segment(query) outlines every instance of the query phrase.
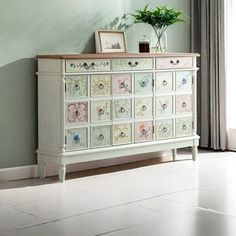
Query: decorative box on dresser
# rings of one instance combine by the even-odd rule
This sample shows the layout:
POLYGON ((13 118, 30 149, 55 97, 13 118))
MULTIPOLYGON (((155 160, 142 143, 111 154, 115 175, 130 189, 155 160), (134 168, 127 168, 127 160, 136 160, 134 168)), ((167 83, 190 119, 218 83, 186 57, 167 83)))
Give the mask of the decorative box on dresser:
POLYGON ((39 143, 37 152, 39 172, 41 179, 45 177, 47 163, 53 163, 59 165, 59 181, 64 182, 67 164, 91 161, 165 150, 172 150, 175 161, 177 148, 192 147, 192 160, 196 159, 199 137, 196 133, 197 122, 196 117, 196 74, 198 69, 196 65, 196 58, 199 54, 189 53, 134 54, 125 53, 121 54, 88 54, 66 55, 38 55, 38 121, 39 143))

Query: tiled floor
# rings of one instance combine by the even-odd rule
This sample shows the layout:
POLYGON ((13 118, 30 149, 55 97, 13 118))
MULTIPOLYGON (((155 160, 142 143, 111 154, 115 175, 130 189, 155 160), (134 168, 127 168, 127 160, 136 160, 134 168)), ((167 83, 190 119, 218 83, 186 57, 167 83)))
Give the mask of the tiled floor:
MULTIPOLYGON (((123 236, 226 236, 236 236, 236 152, 212 152, 200 151, 196 164, 189 160, 152 165, 119 171, 74 178, 74 175, 69 176, 65 183, 61 184, 54 178, 48 178, 44 180, 36 179, 8 182, 0 182, 0 236, 88 236, 92 235, 123 236)), ((190 153, 181 153, 178 158, 185 159, 190 157, 190 153)))

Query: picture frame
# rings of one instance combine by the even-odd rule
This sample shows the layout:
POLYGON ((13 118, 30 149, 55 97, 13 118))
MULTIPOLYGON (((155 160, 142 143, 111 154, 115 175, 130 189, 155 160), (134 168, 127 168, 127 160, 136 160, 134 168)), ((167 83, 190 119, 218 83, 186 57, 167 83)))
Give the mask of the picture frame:
POLYGON ((96 52, 97 53, 127 53, 127 49, 125 33, 124 31, 114 30, 98 30, 95 32, 96 52))

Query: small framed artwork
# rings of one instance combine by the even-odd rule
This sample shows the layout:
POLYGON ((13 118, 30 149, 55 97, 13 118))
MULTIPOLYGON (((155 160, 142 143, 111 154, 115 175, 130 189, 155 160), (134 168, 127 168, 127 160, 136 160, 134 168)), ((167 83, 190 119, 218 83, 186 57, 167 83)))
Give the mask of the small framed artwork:
POLYGON ((99 30, 95 32, 96 50, 97 53, 126 53, 127 51, 126 40, 124 31, 116 31, 110 30, 112 31, 104 30, 99 30))

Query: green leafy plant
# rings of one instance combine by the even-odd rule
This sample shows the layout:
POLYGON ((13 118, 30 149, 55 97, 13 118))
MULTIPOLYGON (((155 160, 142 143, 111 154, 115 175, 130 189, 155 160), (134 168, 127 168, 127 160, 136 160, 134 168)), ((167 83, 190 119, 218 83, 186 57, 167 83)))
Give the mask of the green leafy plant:
POLYGON ((157 6, 152 10, 148 9, 149 5, 148 3, 144 8, 143 10, 137 10, 135 14, 130 14, 135 18, 134 23, 146 23, 152 26, 157 37, 157 44, 156 42, 157 51, 162 51, 161 45, 160 41, 163 34, 167 28, 171 25, 181 22, 185 22, 184 18, 183 20, 184 15, 182 11, 179 11, 173 8, 169 8, 166 6, 157 6))

